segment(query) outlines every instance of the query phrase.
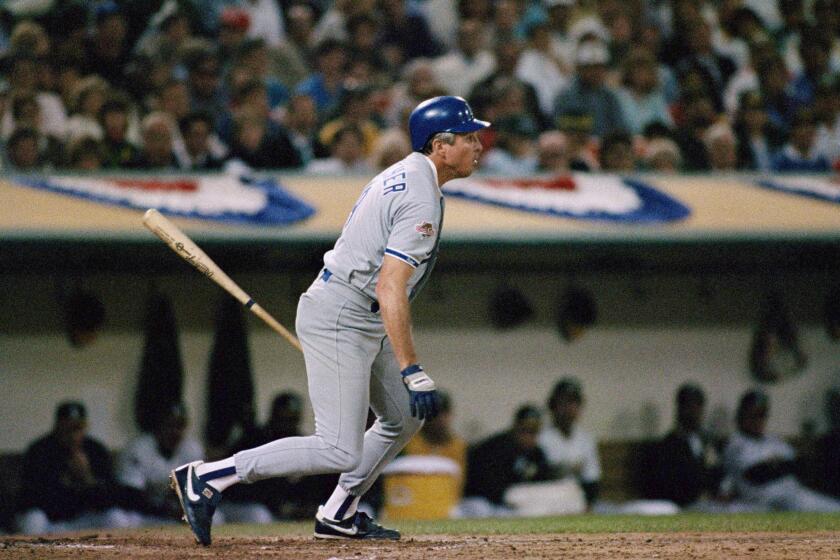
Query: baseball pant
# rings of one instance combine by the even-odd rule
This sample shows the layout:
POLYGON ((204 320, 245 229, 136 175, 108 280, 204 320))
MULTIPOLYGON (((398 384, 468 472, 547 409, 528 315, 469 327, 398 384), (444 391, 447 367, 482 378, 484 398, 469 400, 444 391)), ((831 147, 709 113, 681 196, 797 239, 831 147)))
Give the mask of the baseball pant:
POLYGON ((325 282, 320 275, 300 300, 297 313, 296 330, 304 350, 310 398, 315 416, 315 434, 311 436, 284 438, 253 449, 240 452, 234 456, 237 474, 244 483, 272 477, 340 472, 339 486, 353 495, 361 496, 369 489, 384 468, 422 426, 422 422, 411 416, 408 393, 404 386, 395 357, 380 317, 370 310, 370 301, 357 291, 333 279, 325 282), (369 408, 378 416, 372 427, 364 432, 369 408))

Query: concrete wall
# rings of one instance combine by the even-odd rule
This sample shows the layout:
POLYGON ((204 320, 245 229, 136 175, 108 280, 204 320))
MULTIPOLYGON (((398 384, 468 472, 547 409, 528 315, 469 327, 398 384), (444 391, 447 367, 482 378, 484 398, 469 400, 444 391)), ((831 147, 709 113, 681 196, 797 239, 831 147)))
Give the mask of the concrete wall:
MULTIPOLYGON (((452 270, 436 276, 416 305, 416 336, 422 361, 439 384, 451 392, 455 405, 455 426, 470 441, 507 426, 515 407, 526 401, 541 403, 559 376, 576 375, 582 380, 587 400, 582 424, 603 439, 627 439, 662 433, 671 424, 673 393, 681 382, 691 379, 708 389, 711 419, 726 429, 740 392, 755 385, 747 369, 748 348, 761 301, 769 286, 781 287, 800 328, 800 338, 811 362, 800 376, 767 388, 774 402, 769 429, 789 435, 798 433, 804 420, 813 420, 822 425, 822 393, 840 380, 840 344, 828 340, 820 323, 820 305, 833 279, 826 274, 769 278, 765 275, 693 277, 591 275, 573 279, 591 289, 599 301, 599 326, 574 345, 563 342, 552 325, 558 293, 573 280, 538 275, 460 274, 452 270), (534 318, 518 329, 500 332, 489 325, 486 311, 488 295, 502 282, 520 287, 536 309, 534 318)), ((51 426, 54 405, 63 398, 78 398, 87 402, 91 416, 91 432, 112 447, 119 447, 136 432, 130 415, 143 343, 142 322, 145 299, 151 283, 171 297, 178 322, 185 370, 185 397, 194 417, 193 430, 199 433, 203 423, 207 364, 213 337, 212 318, 221 291, 196 273, 150 279, 123 275, 101 275, 79 279, 36 276, 1 276, 0 313, 0 450, 18 450, 51 426), (108 312, 108 326, 93 346, 74 350, 64 339, 56 297, 57 285, 78 281, 101 295, 108 312)), ((289 345, 254 319, 249 319, 251 352, 260 420, 275 392, 290 388, 307 394, 302 358, 289 345)), ((311 278, 310 273, 286 276, 247 275, 236 280, 286 325, 293 325, 295 299, 311 278)))

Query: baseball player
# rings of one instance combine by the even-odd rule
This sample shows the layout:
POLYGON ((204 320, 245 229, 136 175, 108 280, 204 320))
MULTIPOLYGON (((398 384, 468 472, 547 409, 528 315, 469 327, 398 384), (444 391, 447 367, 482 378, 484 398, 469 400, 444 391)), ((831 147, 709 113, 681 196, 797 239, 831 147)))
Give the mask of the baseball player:
POLYGON ((740 399, 736 415, 737 431, 731 436, 723 452, 723 464, 726 477, 722 484, 725 491, 732 490, 749 504, 767 510, 834 512, 840 511, 840 500, 820 494, 804 486, 796 476, 796 454, 792 446, 778 436, 766 434, 766 428, 770 405, 768 396, 759 390, 745 392, 740 399))
POLYGON ((283 438, 214 463, 192 462, 172 471, 171 480, 197 542, 209 546, 211 519, 225 489, 238 482, 254 482, 265 478, 343 472, 332 495, 316 514, 315 538, 352 539, 400 539, 400 533, 380 526, 357 508, 361 496, 370 488, 379 474, 427 420, 437 415, 438 405, 435 384, 419 364, 412 337, 410 304, 430 275, 436 259, 444 213, 444 200, 440 187, 451 179, 467 177, 476 169, 482 148, 477 132, 491 124, 474 118, 468 103, 460 97, 444 96, 422 101, 409 116, 409 124, 413 153, 376 176, 364 189, 353 208, 333 249, 324 255, 324 267, 299 301, 295 326, 304 351, 310 398, 315 416, 315 435, 283 438), (378 417, 368 432, 364 431, 369 407, 378 417))

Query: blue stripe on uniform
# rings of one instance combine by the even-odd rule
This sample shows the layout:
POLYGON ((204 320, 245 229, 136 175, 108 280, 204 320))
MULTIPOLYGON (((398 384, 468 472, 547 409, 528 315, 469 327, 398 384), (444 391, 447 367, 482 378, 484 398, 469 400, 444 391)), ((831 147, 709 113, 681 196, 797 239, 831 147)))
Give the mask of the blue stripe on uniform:
POLYGON ((385 254, 389 254, 402 260, 410 265, 415 268, 420 264, 418 261, 406 254, 390 248, 385 248, 385 254))
POLYGON ((204 482, 236 474, 236 468, 232 466, 233 467, 228 467, 206 473, 198 477, 198 478, 204 482))

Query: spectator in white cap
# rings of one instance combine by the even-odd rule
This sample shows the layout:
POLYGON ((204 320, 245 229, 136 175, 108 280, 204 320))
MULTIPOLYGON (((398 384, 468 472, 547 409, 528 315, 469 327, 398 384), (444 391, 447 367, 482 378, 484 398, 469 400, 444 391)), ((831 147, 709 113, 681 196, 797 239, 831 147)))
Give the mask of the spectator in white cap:
POLYGON ((610 56, 606 44, 595 38, 586 38, 579 44, 576 54, 576 63, 577 75, 571 85, 559 94, 555 102, 554 109, 555 119, 572 112, 585 112, 594 116, 592 133, 599 138, 616 131, 626 131, 628 127, 617 95, 614 89, 607 85, 605 81, 610 56))

